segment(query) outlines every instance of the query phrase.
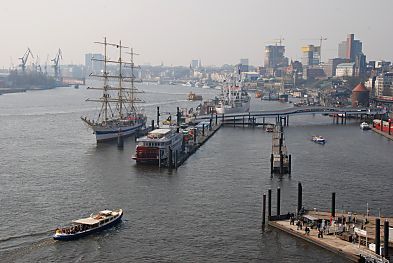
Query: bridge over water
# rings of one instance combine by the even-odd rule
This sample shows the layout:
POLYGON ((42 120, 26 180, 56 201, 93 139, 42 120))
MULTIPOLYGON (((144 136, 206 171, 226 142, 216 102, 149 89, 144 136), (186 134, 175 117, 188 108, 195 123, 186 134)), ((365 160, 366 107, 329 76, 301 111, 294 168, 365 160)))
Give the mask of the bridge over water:
POLYGON ((345 118, 348 116, 355 116, 359 117, 366 116, 373 116, 377 114, 382 114, 386 113, 383 109, 375 108, 345 108, 329 107, 316 106, 312 107, 296 107, 285 109, 278 110, 260 111, 254 111, 243 113, 222 114, 216 115, 218 114, 196 116, 194 120, 202 120, 219 119, 223 123, 239 123, 243 121, 243 125, 246 121, 249 125, 251 121, 255 125, 265 124, 265 118, 275 119, 275 123, 280 122, 284 118, 284 125, 288 125, 289 116, 300 115, 331 114, 345 118), (259 123, 255 120, 263 118, 263 123, 259 123))

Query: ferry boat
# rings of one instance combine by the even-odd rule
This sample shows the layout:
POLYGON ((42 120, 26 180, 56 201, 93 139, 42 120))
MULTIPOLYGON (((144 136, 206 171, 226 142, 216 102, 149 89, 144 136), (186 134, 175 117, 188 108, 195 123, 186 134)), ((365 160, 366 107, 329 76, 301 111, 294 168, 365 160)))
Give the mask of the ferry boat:
POLYGON ((187 100, 191 101, 195 101, 202 100, 202 96, 200 95, 195 94, 194 92, 190 92, 189 94, 188 92, 187 99, 187 100))
POLYGON ((146 136, 137 139, 136 153, 132 158, 138 163, 146 163, 157 164, 161 166, 161 163, 166 162, 170 159, 169 158, 175 159, 176 154, 180 152, 182 148, 183 136, 181 133, 177 133, 175 129, 165 128, 160 128, 149 132, 146 136), (169 154, 172 153, 172 156, 169 154))
POLYGON ((360 124, 360 128, 363 130, 370 130, 371 128, 369 124, 365 122, 363 122, 360 124))
POLYGON ((221 96, 216 107, 216 113, 221 114, 238 113, 249 112, 250 108, 250 101, 251 99, 247 92, 242 87, 234 85, 230 85, 223 87, 221 96))
POLYGON ((313 136, 312 139, 313 142, 320 144, 325 144, 326 142, 326 140, 321 136, 313 136))
POLYGON ((56 240, 73 240, 90 234, 110 227, 120 222, 123 215, 122 209, 111 211, 113 210, 105 210, 101 211, 96 214, 91 214, 89 217, 76 220, 72 222, 72 225, 65 227, 61 228, 57 228, 53 237, 56 240))
POLYGON ((146 124, 146 117, 142 110, 137 108, 135 104, 144 102, 134 95, 139 92, 134 86, 134 82, 135 78, 134 73, 134 67, 133 57, 135 54, 131 47, 131 62, 125 62, 122 58, 122 50, 129 48, 122 45, 121 41, 117 44, 108 43, 105 37, 103 42, 97 42, 95 43, 104 45, 104 59, 93 59, 91 60, 103 62, 104 68, 103 73, 98 75, 90 74, 90 76, 97 77, 103 79, 103 83, 102 87, 87 87, 90 89, 102 90, 102 96, 97 99, 87 99, 87 101, 97 102, 101 104, 99 112, 96 119, 88 119, 86 116, 81 118, 84 123, 93 130, 93 134, 95 134, 97 142, 108 140, 116 139, 120 136, 123 137, 134 134, 137 130, 144 129, 146 124), (119 49, 119 58, 110 60, 107 56, 107 46, 115 47, 119 49), (118 71, 119 75, 111 75, 108 71, 109 64, 115 64, 119 66, 118 71), (124 83, 130 83, 131 87, 126 87, 124 83), (116 84, 112 86, 113 82, 108 80, 116 80, 116 84))

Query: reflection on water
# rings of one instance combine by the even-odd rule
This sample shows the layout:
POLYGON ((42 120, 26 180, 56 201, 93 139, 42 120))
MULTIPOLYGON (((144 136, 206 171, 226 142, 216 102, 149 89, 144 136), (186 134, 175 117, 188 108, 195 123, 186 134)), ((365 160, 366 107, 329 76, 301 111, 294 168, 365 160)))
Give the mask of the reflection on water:
MULTIPOLYGON (((297 181, 303 182, 304 204, 309 208, 329 209, 331 191, 337 192, 337 207, 344 210, 364 211, 368 201, 372 213, 383 207, 382 213, 393 214, 393 205, 390 201, 392 143, 370 131, 361 131, 356 122, 346 125, 333 125, 327 116, 291 116, 289 127, 285 129, 288 149, 292 155, 293 171, 291 176, 270 176, 271 135, 258 128, 224 127, 180 167, 173 171, 146 166, 137 166, 131 158, 135 149, 134 138, 125 139, 124 150, 119 150, 114 142, 96 145, 93 135, 83 125, 79 118, 83 114, 95 114, 83 99, 93 96, 82 87, 78 90, 65 88, 0 97, 1 120, 0 197, 2 208, 0 230, 0 260, 5 261, 80 261, 87 262, 113 260, 119 262, 142 261, 211 261, 314 262, 316 257, 321 262, 346 262, 333 254, 274 230, 261 231, 261 199, 268 188, 281 188, 282 196, 281 211, 290 211, 296 207, 297 181), (114 228, 73 242, 55 242, 50 237, 51 230, 74 219, 87 216, 91 213, 106 208, 110 209, 121 208, 125 211, 123 222, 114 228), (310 137, 316 134, 324 136, 329 142, 323 146, 312 143, 310 137)), ((190 88, 175 86, 145 86, 146 111, 149 117, 155 119, 156 105, 160 105, 161 112, 176 112, 176 107, 195 107, 198 103, 183 101, 190 88)), ((252 99, 252 109, 286 108, 292 105, 252 99)), ((212 99, 216 94, 216 90, 201 89, 196 92, 212 99)))

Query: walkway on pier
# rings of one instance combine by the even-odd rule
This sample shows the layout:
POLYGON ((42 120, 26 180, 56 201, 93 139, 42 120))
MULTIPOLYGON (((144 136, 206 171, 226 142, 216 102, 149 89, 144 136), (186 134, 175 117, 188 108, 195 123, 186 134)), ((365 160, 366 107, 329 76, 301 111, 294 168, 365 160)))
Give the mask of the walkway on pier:
MULTIPOLYGON (((345 116, 350 115, 354 116, 371 115, 381 114, 385 111, 382 109, 358 108, 348 108, 326 107, 317 106, 315 107, 295 107, 281 110, 267 111, 253 111, 245 113, 239 113, 225 114, 217 115, 219 119, 220 118, 222 122, 231 121, 241 121, 245 119, 252 120, 263 117, 264 118, 279 118, 280 116, 284 116, 288 117, 294 115, 302 115, 325 114, 342 114, 345 116)), ((216 115, 200 115, 194 119, 199 120, 209 119, 216 116, 216 115)))

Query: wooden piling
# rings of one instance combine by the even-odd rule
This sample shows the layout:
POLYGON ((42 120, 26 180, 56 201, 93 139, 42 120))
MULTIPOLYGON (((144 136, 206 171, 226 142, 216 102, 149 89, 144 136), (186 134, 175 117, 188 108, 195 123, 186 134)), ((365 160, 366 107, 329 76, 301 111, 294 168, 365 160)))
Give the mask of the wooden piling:
POLYGON ((271 168, 271 173, 273 173, 274 166, 273 168, 274 162, 274 155, 272 152, 270 160, 271 168))
POLYGON ((151 120, 151 125, 153 131, 154 129, 154 120, 151 120))
POLYGON ((263 194, 263 198, 262 211, 262 224, 263 228, 265 226, 266 210, 266 194, 263 194))
POLYGON ((277 190, 277 215, 279 218, 280 214, 280 208, 281 194, 280 187, 278 187, 277 190))
POLYGON ((268 189, 268 221, 270 221, 271 217, 271 212, 272 196, 272 190, 270 189, 268 189))
POLYGON ((386 219, 384 223, 384 257, 387 259, 389 259, 389 221, 386 219))
POLYGON ((156 123, 158 129, 160 125, 159 122, 160 112, 160 108, 161 107, 157 106, 157 117, 156 115, 157 119, 157 122, 156 123))
POLYGON ((334 220, 335 216, 335 204, 336 194, 334 191, 332 194, 332 198, 331 202, 332 200, 331 207, 331 215, 334 220))
POLYGON ((291 163, 292 165, 291 158, 291 154, 289 154, 288 167, 288 174, 291 174, 291 163))
POLYGON ((298 184, 298 197, 297 210, 297 214, 299 214, 302 208, 302 185, 300 181, 298 184))
POLYGON ((375 253, 378 255, 380 255, 380 218, 376 218, 375 221, 375 253))

